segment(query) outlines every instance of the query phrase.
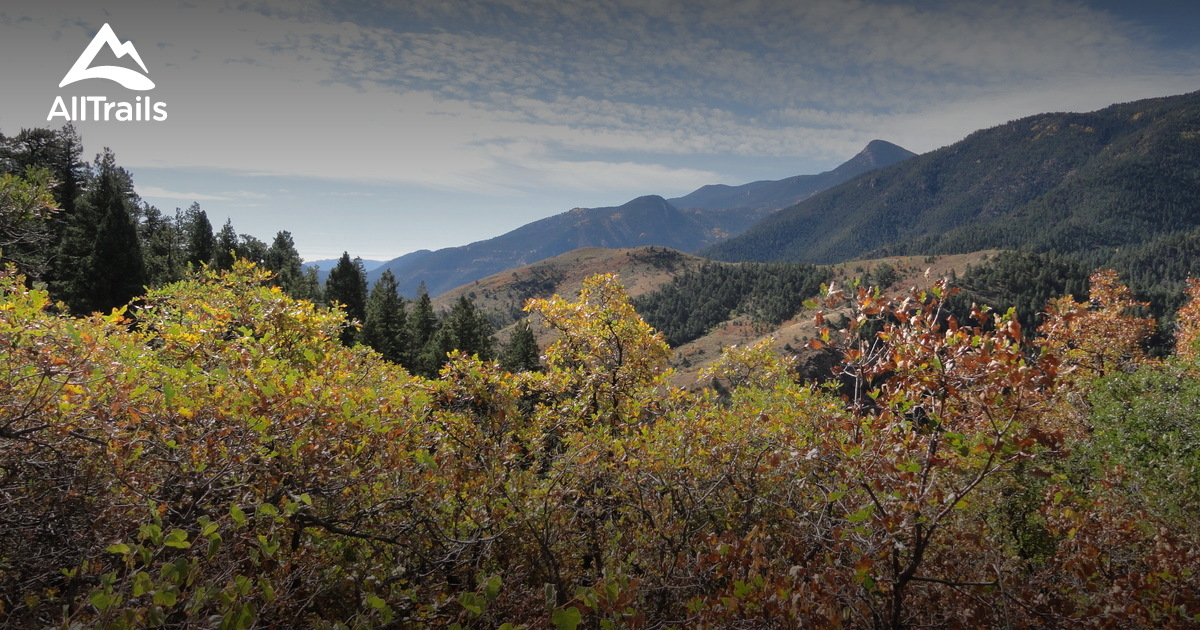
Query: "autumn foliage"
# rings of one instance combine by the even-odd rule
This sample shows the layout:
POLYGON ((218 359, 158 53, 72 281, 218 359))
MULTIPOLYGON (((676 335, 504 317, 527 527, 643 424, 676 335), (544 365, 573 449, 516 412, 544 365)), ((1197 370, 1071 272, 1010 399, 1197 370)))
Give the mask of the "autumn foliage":
MULTIPOLYGON (((508 373, 493 362, 456 353, 437 379, 416 378, 367 349, 341 346, 342 315, 283 295, 256 266, 242 262, 226 273, 202 273, 150 293, 133 308, 83 319, 68 317, 11 271, 0 280, 0 624, 18 627, 191 628, 309 627, 618 628, 711 627, 1186 627, 1200 623, 1200 535, 1189 493, 1148 492, 1146 480, 1164 468, 1111 419, 1109 401, 1135 377, 1195 373, 1195 306, 1180 311, 1179 356, 1166 363, 1147 360, 1139 346, 1152 327, 1113 274, 1097 274, 1090 303, 1053 302, 1038 335, 1021 329, 1014 315, 975 310, 972 321, 956 321, 940 309, 952 289, 944 284, 894 300, 867 289, 827 290, 817 308, 850 314, 841 330, 820 319, 822 350, 839 356, 838 372, 826 384, 796 383, 792 362, 762 345, 732 349, 707 373, 723 390, 684 391, 667 385, 669 348, 635 312, 615 276, 590 279, 578 298, 533 300, 526 309, 556 333, 540 372, 508 373)), ((1174 479, 1200 486, 1185 466, 1174 479)), ((1157 397, 1144 383, 1137 396, 1157 397)))

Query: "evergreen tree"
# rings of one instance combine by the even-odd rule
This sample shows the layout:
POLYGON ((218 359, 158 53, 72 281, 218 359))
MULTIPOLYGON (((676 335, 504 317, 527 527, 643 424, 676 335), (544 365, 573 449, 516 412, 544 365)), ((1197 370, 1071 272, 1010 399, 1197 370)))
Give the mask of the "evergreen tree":
POLYGON ((535 337, 527 320, 523 320, 517 324, 504 349, 499 358, 501 367, 511 372, 541 371, 540 353, 535 337))
POLYGON ((87 165, 82 159, 82 142, 73 125, 69 124, 58 130, 44 128, 24 129, 14 137, 0 137, 0 171, 15 175, 22 175, 31 167, 49 169, 56 184, 53 194, 65 216, 74 212, 76 202, 83 189, 88 173, 87 165))
MULTIPOLYGON (((367 291, 366 284, 366 274, 360 259, 351 260, 345 251, 338 263, 331 271, 326 281, 325 296, 328 301, 344 305, 346 316, 349 322, 364 322, 367 291)), ((349 345, 358 339, 353 325, 348 325, 342 332, 342 342, 349 345)))
POLYGON ((294 297, 316 301, 320 296, 315 294, 301 295, 300 287, 302 283, 302 259, 296 248, 291 233, 287 231, 280 231, 276 235, 264 258, 264 267, 276 274, 273 282, 294 297))
POLYGON ((239 249, 238 235, 232 225, 231 219, 227 218, 226 222, 215 238, 215 246, 213 260, 213 266, 220 270, 227 270, 232 268, 234 261, 241 257, 239 249))
POLYGON ((23 177, 0 172, 0 264, 15 263, 18 268, 30 278, 40 279, 46 270, 46 257, 44 253, 52 237, 51 225, 57 208, 51 191, 53 187, 50 172, 45 169, 30 168, 23 177))
POLYGON ((403 364, 405 360, 408 348, 408 334, 404 301, 399 295, 397 282, 391 271, 387 269, 375 284, 366 303, 366 313, 361 334, 364 343, 377 351, 390 361, 403 364))
POLYGON ((435 339, 438 328, 438 320, 432 306, 432 302, 423 281, 418 288, 418 295, 408 319, 410 344, 409 355, 409 363, 404 366, 415 374, 431 378, 436 377, 445 357, 445 352, 442 348, 442 339, 435 339))
POLYGON ((212 226, 206 214, 200 207, 198 203, 193 203, 183 215, 185 220, 188 251, 186 260, 187 264, 197 267, 202 264, 212 264, 216 249, 216 240, 214 236, 212 226))
POLYGON ((138 213, 139 222, 138 229, 140 237, 148 284, 152 286, 161 286, 181 279, 183 274, 184 252, 183 233, 174 217, 166 216, 156 207, 144 203, 138 213))
POLYGON ((117 166, 112 151, 106 149, 95 162, 88 188, 68 226, 62 245, 63 260, 70 265, 61 269, 56 282, 60 297, 76 312, 105 311, 124 304, 143 292, 146 282, 146 272, 133 215, 136 203, 132 180, 127 171, 117 166))
POLYGON ((114 203, 108 206, 99 226, 96 244, 89 267, 93 280, 94 300, 93 309, 105 311, 127 303, 144 292, 147 280, 140 244, 135 225, 126 205, 114 203))
POLYGON ((493 328, 484 314, 480 312, 464 294, 455 304, 441 327, 447 338, 448 351, 456 350, 471 355, 476 355, 482 360, 491 360, 493 356, 493 328))
POLYGON ((295 288, 291 290, 291 295, 297 299, 307 300, 314 303, 322 303, 324 300, 324 292, 319 277, 319 271, 314 267, 306 267, 295 288))
POLYGON ((238 236, 238 241, 237 251, 238 257, 262 265, 265 261, 268 248, 265 242, 251 235, 242 234, 238 236))
MULTIPOLYGON (((27 179, 29 169, 47 169, 54 183, 52 194, 59 210, 45 226, 51 242, 61 244, 74 217, 78 200, 84 189, 89 173, 88 165, 82 160, 82 143, 74 127, 69 124, 57 131, 43 128, 24 129, 14 137, 0 136, 0 172, 27 179)), ((25 252, 17 252, 10 246, 6 255, 14 255, 22 258, 22 268, 54 286, 62 287, 59 276, 69 281, 77 266, 56 259, 61 247, 41 247, 25 252)))

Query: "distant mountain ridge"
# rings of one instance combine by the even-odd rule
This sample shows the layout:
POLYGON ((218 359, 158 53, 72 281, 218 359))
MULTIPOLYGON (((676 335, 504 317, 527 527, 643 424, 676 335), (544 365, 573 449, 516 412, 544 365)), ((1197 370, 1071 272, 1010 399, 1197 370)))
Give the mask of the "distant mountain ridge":
POLYGON ((1200 92, 1119 104, 1091 113, 1051 113, 1033 116, 974 133, 953 145, 862 175, 769 216, 744 233, 699 253, 726 261, 799 262, 829 263, 890 254, 948 254, 995 248, 1069 252, 1100 265, 1119 248, 1200 228, 1200 92))
POLYGON ((830 171, 814 175, 800 175, 780 180, 764 180, 736 186, 718 184, 704 186, 685 196, 668 200, 677 207, 711 210, 733 208, 764 209, 776 210, 792 205, 826 189, 869 171, 905 160, 916 155, 906 149, 882 140, 873 140, 855 157, 830 171))
POLYGON ((860 174, 915 155, 895 145, 879 140, 870 143, 858 155, 835 169, 816 175, 803 175, 776 181, 764 181, 738 186, 708 185, 683 197, 668 200, 658 195, 642 196, 616 207, 578 208, 524 225, 503 235, 459 247, 414 252, 390 261, 368 274, 371 283, 388 269, 396 276, 402 294, 413 296, 423 281, 432 296, 495 273, 523 266, 579 248, 600 247, 617 249, 659 245, 686 252, 696 250, 741 233, 768 214, 860 174))

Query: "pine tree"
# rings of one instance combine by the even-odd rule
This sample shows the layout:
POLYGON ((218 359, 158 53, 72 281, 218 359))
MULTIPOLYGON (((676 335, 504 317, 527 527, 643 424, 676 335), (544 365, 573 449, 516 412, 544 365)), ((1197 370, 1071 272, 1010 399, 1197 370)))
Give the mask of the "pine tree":
POLYGON ((98 229, 96 244, 91 257, 90 268, 94 285, 94 310, 106 311, 125 304, 143 293, 146 287, 147 279, 138 235, 127 204, 113 203, 108 206, 98 229))
POLYGON ((324 292, 319 277, 319 273, 316 267, 306 267, 295 288, 291 290, 291 295, 297 299, 307 300, 314 303, 320 303, 324 302, 324 292))
POLYGON ((367 301, 365 319, 361 333, 363 342, 377 351, 390 361, 401 364, 405 361, 408 348, 408 334, 404 302, 398 293, 398 287, 395 277, 390 270, 386 270, 375 284, 367 301))
POLYGON ((61 250, 62 260, 68 264, 60 269, 56 282, 59 296, 77 313, 108 310, 126 303, 143 292, 146 282, 146 273, 139 239, 133 217, 136 199, 130 174, 116 165, 113 153, 107 149, 96 159, 87 191, 67 227, 61 250))
POLYGON ((148 284, 152 286, 162 286, 181 279, 183 274, 184 252, 183 233, 174 217, 165 216, 158 208, 144 203, 138 213, 138 229, 140 237, 148 284))
POLYGON ((239 250, 238 236, 232 225, 231 219, 227 218, 226 222, 216 236, 213 260, 213 266, 220 270, 227 270, 232 268, 234 261, 241 257, 239 250))
MULTIPOLYGON (((73 126, 69 124, 57 131, 43 128, 24 129, 14 137, 0 137, 0 172, 26 178, 30 169, 47 169, 55 183, 51 192, 59 209, 46 226, 51 242, 61 244, 74 217, 78 200, 84 189, 89 173, 88 165, 82 160, 82 143, 73 126)), ((53 286, 63 286, 60 275, 69 280, 78 266, 60 261, 57 256, 61 248, 42 246, 28 252, 17 252, 10 246, 7 256, 19 256, 22 260, 22 268, 31 272, 53 286)))
POLYGON ((328 301, 343 305, 349 325, 343 330, 342 341, 349 346, 359 338, 351 322, 363 323, 365 316, 365 309, 367 292, 366 285, 366 274, 360 259, 351 260, 348 253, 344 252, 340 260, 331 271, 326 281, 325 294, 328 301))
POLYGON ((456 350, 471 355, 476 355, 482 360, 491 360, 493 356, 493 328, 485 315, 481 313, 465 295, 456 302, 442 326, 448 338, 449 350, 456 350))
POLYGON ((438 320, 432 306, 432 302, 423 281, 418 288, 418 296, 408 317, 409 335, 410 339, 409 360, 405 367, 415 374, 431 378, 436 377, 441 366, 445 359, 445 352, 442 348, 442 340, 437 338, 438 320))
POLYGON ((238 241, 237 250, 238 257, 260 265, 264 263, 268 249, 266 243, 251 235, 243 234, 238 236, 238 241))
POLYGON ((216 240, 213 234, 212 226, 206 214, 200 207, 198 203, 193 203, 184 214, 188 247, 187 264, 198 267, 202 264, 212 264, 216 249, 216 240))
POLYGON ((280 231, 276 235, 270 247, 266 252, 264 260, 264 267, 276 274, 273 283, 294 297, 316 301, 320 295, 302 295, 300 289, 302 282, 302 259, 296 248, 291 233, 287 231, 280 231))
POLYGON ((540 353, 535 337, 527 320, 523 320, 516 325, 499 359, 501 367, 511 372, 541 371, 540 353))

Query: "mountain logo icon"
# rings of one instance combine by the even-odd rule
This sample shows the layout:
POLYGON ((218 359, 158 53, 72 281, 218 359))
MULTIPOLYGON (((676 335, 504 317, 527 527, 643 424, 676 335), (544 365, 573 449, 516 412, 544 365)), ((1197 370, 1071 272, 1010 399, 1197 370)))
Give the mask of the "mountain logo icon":
POLYGON ((132 69, 118 66, 104 65, 89 67, 102 47, 107 45, 118 59, 128 54, 141 68, 143 72, 149 73, 136 49, 131 41, 121 43, 108 23, 105 23, 86 48, 59 84, 60 88, 82 80, 100 78, 115 81, 127 89, 141 91, 153 89, 156 85, 145 74, 141 74, 132 69))

